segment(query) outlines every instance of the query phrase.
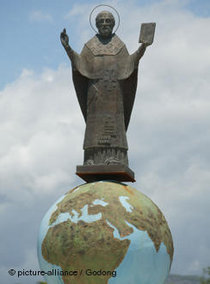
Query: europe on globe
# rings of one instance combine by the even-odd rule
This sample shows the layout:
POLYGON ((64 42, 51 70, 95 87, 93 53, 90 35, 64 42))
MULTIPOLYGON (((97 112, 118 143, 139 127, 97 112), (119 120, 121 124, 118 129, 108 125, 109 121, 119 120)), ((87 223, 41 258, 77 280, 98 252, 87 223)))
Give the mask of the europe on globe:
POLYGON ((48 210, 41 223, 38 244, 38 256, 41 270, 45 271, 45 277, 48 284, 126 284, 130 283, 135 284, 163 284, 168 276, 173 256, 173 243, 171 233, 166 221, 159 208, 147 197, 139 191, 125 184, 107 181, 98 181, 100 182, 87 183, 76 187, 68 192, 63 196, 48 210))

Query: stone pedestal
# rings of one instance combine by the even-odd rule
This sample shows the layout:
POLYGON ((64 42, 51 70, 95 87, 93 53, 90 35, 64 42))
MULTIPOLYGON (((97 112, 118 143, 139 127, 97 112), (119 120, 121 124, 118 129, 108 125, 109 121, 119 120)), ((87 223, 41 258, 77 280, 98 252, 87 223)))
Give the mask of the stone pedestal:
POLYGON ((87 182, 91 182, 103 180, 114 180, 120 182, 135 182, 134 173, 132 170, 125 165, 119 164, 115 164, 117 165, 91 165, 77 166, 76 173, 82 179, 87 182))

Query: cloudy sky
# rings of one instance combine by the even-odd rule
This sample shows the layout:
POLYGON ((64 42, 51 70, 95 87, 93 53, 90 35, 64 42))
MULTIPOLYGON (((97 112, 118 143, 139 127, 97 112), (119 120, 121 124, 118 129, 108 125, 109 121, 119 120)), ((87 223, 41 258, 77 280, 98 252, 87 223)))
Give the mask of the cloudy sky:
MULTIPOLYGON (((71 45, 79 53, 84 43, 95 34, 89 26, 89 15, 94 6, 101 3, 96 1, 38 0, 26 0, 12 1, 0 0, 0 33, 1 37, 0 70, 0 211, 1 242, 0 247, 0 268, 1 280, 3 284, 36 283, 37 277, 13 278, 6 273, 11 267, 17 270, 38 269, 36 250, 36 240, 41 219, 50 206, 63 194, 71 188, 84 182, 74 175, 76 165, 81 164, 83 159, 82 147, 85 125, 78 104, 72 83, 70 63, 59 41, 59 33, 65 26, 69 35, 71 45)), ((210 265, 210 111, 210 0, 204 0, 118 0, 103 3, 113 5, 121 15, 121 24, 117 33, 126 44, 130 54, 138 48, 140 24, 144 22, 157 22, 154 45, 150 46, 141 60, 137 95, 128 132, 129 154, 130 167, 135 171, 137 181, 133 186, 143 192, 157 204, 165 215, 171 229, 174 241, 175 253, 171 272, 181 274, 202 274, 202 268, 210 265)))

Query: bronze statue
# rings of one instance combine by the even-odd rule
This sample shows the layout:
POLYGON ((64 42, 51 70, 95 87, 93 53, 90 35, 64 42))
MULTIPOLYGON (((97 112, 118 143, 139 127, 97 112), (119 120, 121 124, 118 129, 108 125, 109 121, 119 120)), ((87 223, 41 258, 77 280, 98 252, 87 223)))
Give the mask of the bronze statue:
POLYGON ((147 46, 152 42, 143 42, 136 52, 130 56, 125 45, 113 31, 115 20, 111 12, 103 11, 96 16, 96 26, 99 32, 83 46, 82 54, 78 54, 69 46, 69 39, 65 29, 63 31, 60 36, 61 42, 65 49, 72 63, 72 67, 73 81, 80 107, 86 123, 86 128, 84 142, 84 165, 77 168, 77 174, 87 181, 97 180, 105 177, 105 179, 116 178, 116 175, 109 175, 112 171, 119 172, 123 166, 124 171, 130 171, 130 178, 121 176, 118 180, 127 180, 134 181, 134 174, 128 167, 128 163, 127 152, 128 148, 126 136, 126 132, 128 127, 133 106, 137 85, 137 77, 139 60, 143 56, 147 46), (85 173, 89 172, 92 178, 87 178, 78 173, 83 171, 85 173))

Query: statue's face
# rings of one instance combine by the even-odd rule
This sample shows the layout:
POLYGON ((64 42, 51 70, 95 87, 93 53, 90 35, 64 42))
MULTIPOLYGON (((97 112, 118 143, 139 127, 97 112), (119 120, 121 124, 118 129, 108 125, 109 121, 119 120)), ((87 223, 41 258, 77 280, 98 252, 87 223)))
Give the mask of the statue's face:
POLYGON ((112 15, 109 14, 111 13, 100 13, 97 17, 96 21, 96 25, 98 29, 99 34, 104 38, 107 38, 111 36, 112 34, 113 29, 114 25, 114 20, 112 15))

